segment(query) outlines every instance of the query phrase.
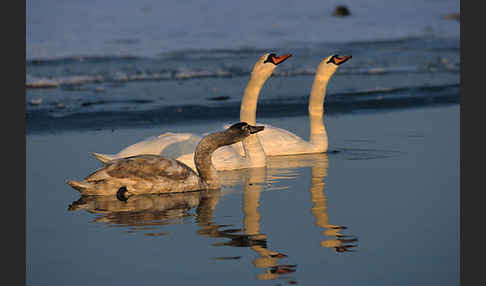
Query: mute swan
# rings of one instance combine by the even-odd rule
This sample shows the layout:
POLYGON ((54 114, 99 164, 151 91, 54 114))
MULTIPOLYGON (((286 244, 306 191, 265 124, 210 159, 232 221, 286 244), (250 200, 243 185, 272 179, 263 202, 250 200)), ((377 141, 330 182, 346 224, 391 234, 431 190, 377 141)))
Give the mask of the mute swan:
MULTIPOLYGON (((201 138, 197 135, 186 133, 172 133, 168 132, 156 137, 149 138, 125 148, 116 154, 106 154, 92 153, 99 161, 106 162, 115 159, 144 154, 155 154, 177 159, 195 170, 193 158, 193 153, 197 144, 201 138)), ((290 57, 290 53, 278 57, 275 53, 265 53, 255 64, 251 73, 250 79, 245 89, 241 104, 240 117, 240 121, 250 124, 254 124, 256 115, 257 102, 259 94, 265 82, 272 74, 276 67, 290 57)), ((255 134, 244 140, 242 144, 222 147, 215 151, 213 158, 213 164, 217 170, 229 170, 265 166, 265 155, 262 147, 255 134)))
MULTIPOLYGON (((326 89, 328 82, 339 66, 351 58, 351 56, 345 56, 341 57, 337 55, 332 55, 323 60, 318 66, 312 87, 308 107, 310 123, 310 141, 306 141, 298 136, 284 129, 265 124, 260 124, 265 126, 265 130, 257 135, 263 147, 266 156, 291 155, 297 154, 318 153, 326 152, 328 147, 328 139, 325 127, 323 122, 324 102, 326 94, 326 89)), ((249 124, 254 124, 256 122, 246 119, 249 124)), ((243 150, 240 148, 238 153, 242 154, 243 150)), ((233 146, 239 146, 238 143, 233 146)))
POLYGON ((173 159, 167 158, 157 155, 140 155, 108 161, 105 165, 86 177, 84 181, 68 181, 67 183, 83 195, 112 195, 123 189, 124 196, 148 193, 172 193, 192 191, 207 189, 220 189, 220 181, 211 159, 213 152, 220 147, 241 141, 245 138, 264 129, 262 126, 253 126, 240 121, 223 131, 211 133, 203 138, 197 146, 194 156, 195 164, 198 174, 185 164, 173 159))

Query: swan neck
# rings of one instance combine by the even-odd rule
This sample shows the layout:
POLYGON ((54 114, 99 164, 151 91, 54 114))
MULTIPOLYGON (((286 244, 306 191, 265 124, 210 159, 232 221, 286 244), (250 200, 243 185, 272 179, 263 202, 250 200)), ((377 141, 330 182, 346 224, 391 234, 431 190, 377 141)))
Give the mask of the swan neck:
POLYGON ((327 135, 323 121, 324 109, 324 103, 328 81, 328 78, 316 75, 312 87, 310 96, 308 109, 309 113, 310 127, 310 139, 311 143, 320 145, 327 144, 327 135))
MULTIPOLYGON (((258 97, 263 86, 266 80, 269 76, 262 76, 257 73, 252 72, 250 79, 245 89, 240 108, 240 121, 245 122, 251 125, 256 125, 256 114, 258 97)), ((265 166, 266 162, 266 159, 263 147, 260 142, 258 136, 255 134, 244 139, 240 144, 242 144, 245 156, 246 164, 251 167, 258 167, 265 166)))
POLYGON ((240 113, 240 121, 245 122, 251 125, 256 125, 256 114, 258 97, 261 90, 266 79, 252 74, 248 83, 245 89, 241 104, 240 113))
POLYGON ((328 79, 316 76, 312 86, 308 109, 309 107, 309 114, 320 115, 322 118, 324 111, 324 101, 326 96, 326 92, 328 81, 328 79))
POLYGON ((222 146, 221 144, 218 144, 218 137, 224 136, 221 132, 217 132, 209 135, 203 138, 197 146, 195 151, 194 158, 194 162, 200 178, 203 184, 205 184, 208 188, 213 189, 220 188, 221 184, 215 168, 212 162, 212 155, 215 150, 222 146))

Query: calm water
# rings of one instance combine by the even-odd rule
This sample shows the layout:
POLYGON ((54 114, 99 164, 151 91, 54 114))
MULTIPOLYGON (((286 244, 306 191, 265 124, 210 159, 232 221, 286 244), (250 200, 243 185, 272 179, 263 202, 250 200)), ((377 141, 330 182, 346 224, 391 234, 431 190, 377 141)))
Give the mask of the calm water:
MULTIPOLYGON (((82 178, 100 165, 89 156, 87 152, 115 150, 158 132, 159 128, 66 132, 55 135, 27 135, 27 226, 27 281, 29 285, 151 285, 156 284, 183 285, 194 283, 205 285, 273 285, 296 284, 307 285, 328 284, 353 285, 459 285, 459 105, 444 107, 426 108, 370 114, 325 117, 331 150, 328 154, 282 157, 270 160, 268 168, 235 171, 222 174, 226 185, 219 191, 183 194, 168 196, 143 196, 121 202, 113 198, 82 198, 64 182, 68 179, 82 178)), ((268 119, 266 123, 287 127, 305 138, 308 125, 305 116, 268 119)), ((204 124, 171 126, 179 131, 202 132, 219 127, 222 122, 215 121, 204 124)))
POLYGON ((241 285, 328 284, 351 285, 459 285, 459 137, 460 57, 459 22, 444 17, 459 10, 459 0, 400 0, 346 1, 352 14, 342 18, 332 17, 332 9, 342 1, 209 1, 94 1, 28 0, 27 4, 26 57, 26 188, 27 281, 29 285, 143 285, 164 284, 241 285), (114 153, 135 142, 167 131, 204 133, 234 121, 239 115, 241 97, 253 65, 264 52, 290 53, 294 56, 278 67, 264 86, 259 99, 257 121, 284 127, 307 139, 307 102, 317 64, 331 54, 354 56, 340 67, 328 85, 325 106, 325 119, 331 147, 328 154, 271 159, 267 168, 222 173, 226 185, 219 191, 167 196, 140 196, 123 203, 113 198, 82 198, 65 183, 68 179, 82 179, 100 165, 88 152, 114 153))

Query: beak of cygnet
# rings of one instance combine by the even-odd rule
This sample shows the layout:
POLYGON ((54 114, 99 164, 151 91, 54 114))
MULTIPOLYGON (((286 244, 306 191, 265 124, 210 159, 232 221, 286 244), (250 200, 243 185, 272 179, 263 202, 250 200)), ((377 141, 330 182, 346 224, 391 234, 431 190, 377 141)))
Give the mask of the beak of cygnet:
POLYGON ((263 130, 264 130, 264 126, 256 126, 248 125, 250 132, 250 134, 254 134, 263 130))
POLYGON ((284 54, 286 55, 278 56, 273 57, 274 63, 277 65, 283 62, 290 57, 291 57, 291 54, 284 54))

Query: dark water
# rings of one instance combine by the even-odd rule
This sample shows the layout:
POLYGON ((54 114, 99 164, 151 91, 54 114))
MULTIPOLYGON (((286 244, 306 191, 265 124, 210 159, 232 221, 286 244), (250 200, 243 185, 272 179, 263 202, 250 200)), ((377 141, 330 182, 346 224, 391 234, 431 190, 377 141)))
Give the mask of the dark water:
POLYGON ((258 118, 307 114, 306 106, 316 67, 325 58, 334 54, 350 54, 354 57, 341 67, 330 81, 325 105, 327 114, 454 103, 459 103, 460 60, 459 22, 445 17, 459 11, 459 1, 452 0, 366 1, 351 0, 344 3, 329 1, 247 1, 240 3, 187 1, 183 2, 173 1, 71 1, 50 0, 42 2, 27 0, 26 101, 26 132, 35 132, 151 126, 166 123, 221 119, 228 120, 238 117, 240 101, 252 67, 259 57, 266 52, 290 53, 294 56, 277 68, 265 85, 259 99, 258 118), (334 17, 331 12, 339 4, 347 4, 352 14, 347 17, 334 17))
MULTIPOLYGON (((129 126, 144 126, 188 120, 228 120, 238 117, 242 94, 252 66, 265 50, 233 50, 189 51, 167 54, 156 58, 122 57, 88 57, 81 60, 74 58, 50 60, 28 61, 26 103, 27 132, 57 131, 79 129, 114 128, 129 126)), ((325 107, 327 114, 353 112, 372 109, 384 109, 458 103, 460 91, 459 39, 414 38, 395 41, 316 45, 307 47, 299 46, 273 50, 279 53, 292 53, 293 57, 277 68, 262 90, 258 107, 258 118, 286 115, 306 115, 308 98, 316 67, 323 59, 332 54, 352 54, 353 58, 339 69, 328 85, 325 107)))
MULTIPOLYGON (((350 285, 459 285, 459 106, 448 106, 371 114, 346 115, 326 118, 327 131, 330 137, 330 153, 269 159, 268 168, 242 170, 221 174, 226 185, 219 191, 190 193, 167 196, 139 196, 122 203, 113 197, 98 199, 80 196, 64 182, 68 179, 82 178, 100 165, 89 156, 88 152, 114 150, 155 133, 158 129, 133 129, 69 132, 53 135, 27 135, 27 226, 27 285, 151 285, 156 284, 185 285, 189 284, 214 285, 284 285, 297 283, 301 285, 331 284, 350 285)), ((304 138, 308 123, 305 116, 269 118, 267 123, 286 126, 304 138)), ((180 132, 202 132, 221 126, 218 120, 206 124, 178 126, 180 132)))

